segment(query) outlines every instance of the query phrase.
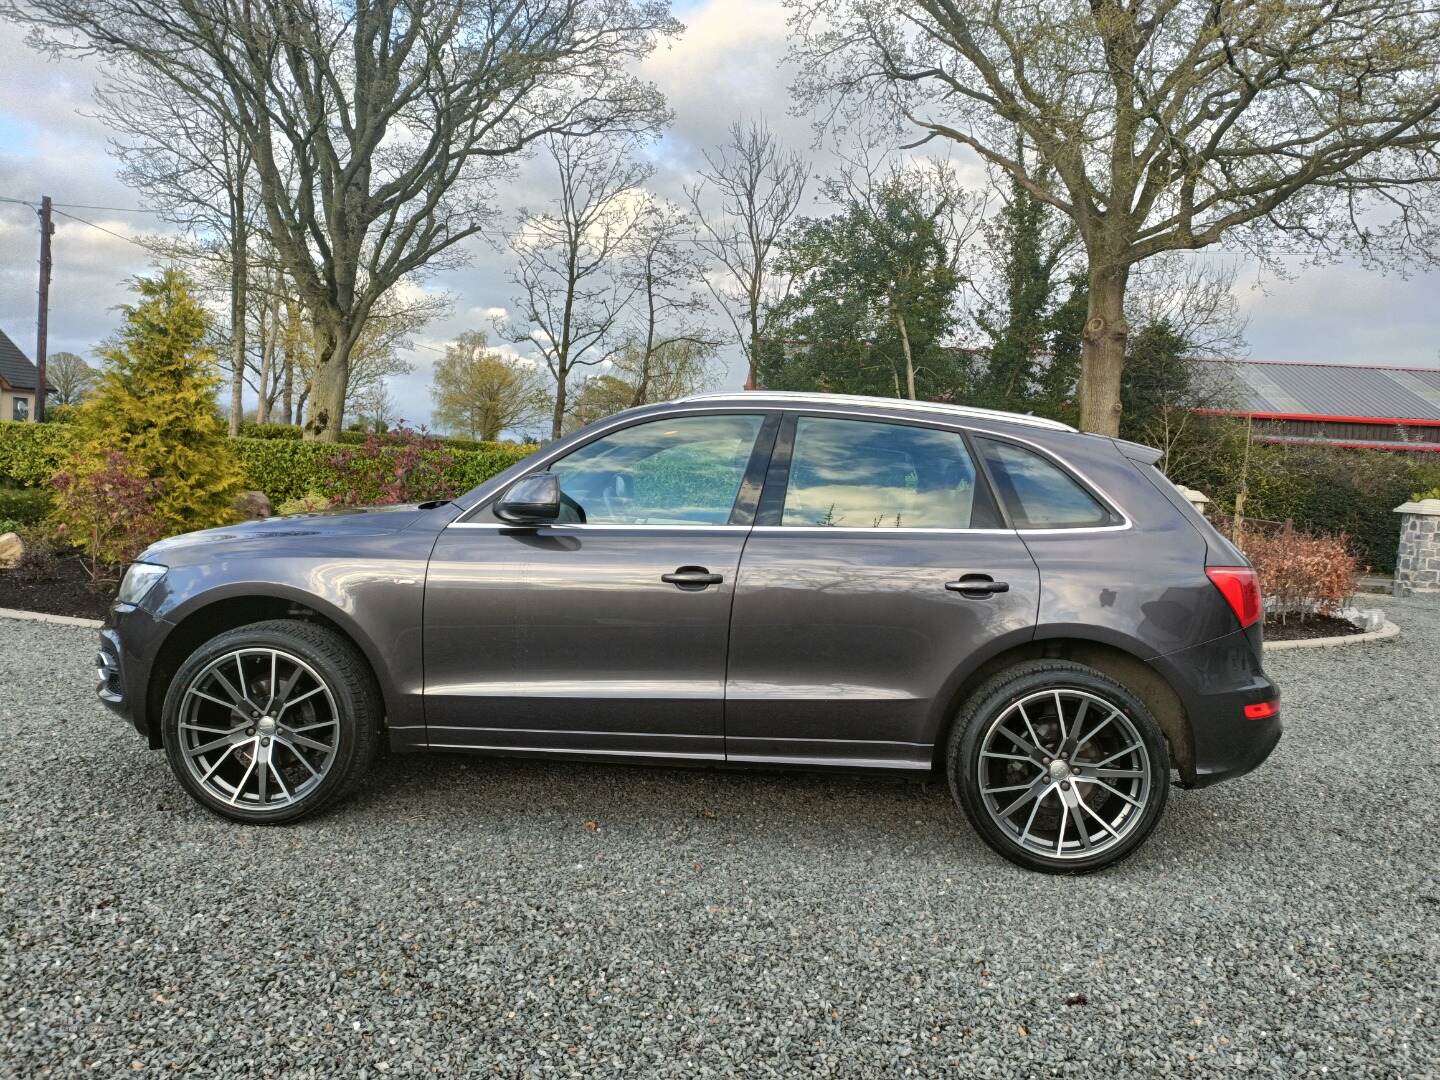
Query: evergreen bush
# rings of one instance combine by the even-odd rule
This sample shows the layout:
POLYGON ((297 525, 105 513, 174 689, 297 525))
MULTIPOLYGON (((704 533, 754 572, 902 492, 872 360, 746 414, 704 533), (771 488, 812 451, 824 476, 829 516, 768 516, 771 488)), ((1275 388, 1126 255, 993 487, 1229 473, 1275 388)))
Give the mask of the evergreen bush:
MULTIPOLYGON (((213 352, 204 343, 209 316, 191 295, 188 280, 178 271, 168 270, 156 277, 135 280, 139 301, 123 308, 125 320, 117 336, 99 352, 107 363, 92 391, 65 429, 70 431, 61 472, 76 479, 99 471, 114 451, 123 455, 128 467, 153 485, 153 512, 166 535, 221 525, 233 520, 232 502, 244 478, 230 444, 216 398, 221 381, 213 352)), ((82 485, 72 487, 70 492, 83 493, 82 485)))

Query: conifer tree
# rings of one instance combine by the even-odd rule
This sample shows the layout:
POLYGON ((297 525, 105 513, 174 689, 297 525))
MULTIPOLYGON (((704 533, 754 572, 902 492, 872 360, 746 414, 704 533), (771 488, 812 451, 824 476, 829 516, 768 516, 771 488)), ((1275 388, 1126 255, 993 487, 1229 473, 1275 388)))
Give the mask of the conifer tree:
POLYGON ((135 279, 139 302, 122 308, 126 321, 117 335, 99 352, 106 364, 91 396, 77 410, 70 474, 85 474, 112 452, 119 451, 140 475, 154 483, 154 509, 167 534, 225 524, 233 519, 232 501, 242 482, 241 469, 226 438, 226 428, 215 397, 221 381, 215 354, 203 344, 208 324, 207 312, 194 300, 185 275, 168 269, 158 276, 135 279))

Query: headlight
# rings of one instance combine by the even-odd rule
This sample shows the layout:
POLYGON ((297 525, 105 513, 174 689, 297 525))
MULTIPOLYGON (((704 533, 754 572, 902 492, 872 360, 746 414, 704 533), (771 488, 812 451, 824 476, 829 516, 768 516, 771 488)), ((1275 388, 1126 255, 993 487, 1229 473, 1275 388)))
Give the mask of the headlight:
POLYGON ((168 571, 166 566, 137 562, 129 566, 120 585, 117 597, 117 603, 130 604, 137 604, 168 571))

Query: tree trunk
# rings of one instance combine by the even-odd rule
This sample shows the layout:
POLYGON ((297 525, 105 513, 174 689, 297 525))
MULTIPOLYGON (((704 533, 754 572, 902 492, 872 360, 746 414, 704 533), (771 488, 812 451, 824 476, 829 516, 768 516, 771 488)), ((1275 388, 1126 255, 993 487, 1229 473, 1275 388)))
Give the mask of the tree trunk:
POLYGON ((1082 366, 1079 390, 1080 426, 1082 430, 1112 437, 1118 436, 1121 411, 1120 390, 1128 330, 1124 315, 1125 292, 1128 279, 1128 267, 1097 265, 1092 257, 1089 278, 1088 317, 1083 331, 1082 366))
POLYGON ((243 206, 232 221, 231 266, 231 305, 232 369, 229 433, 232 437, 239 435, 243 411, 243 392, 246 349, 246 299, 247 285, 246 240, 240 217, 243 213, 243 206))
POLYGON ((345 400, 348 387, 351 335, 327 315, 317 315, 312 322, 317 361, 311 389, 309 416, 305 424, 304 439, 336 443, 343 424, 345 400))
POLYGON ((297 424, 297 415, 294 402, 294 378, 297 359, 296 352, 296 339, 298 316, 297 308, 293 301, 286 301, 286 312, 285 337, 283 349, 283 361, 282 402, 283 422, 287 425, 297 424))
POLYGON ((759 390, 757 374, 757 362, 759 343, 758 322, 754 319, 752 311, 752 326, 750 338, 750 347, 748 351, 748 368, 746 382, 744 386, 745 390, 759 390))
POLYGON ((902 315, 896 315, 896 322, 901 341, 906 369, 906 388, 908 400, 917 400, 916 381, 912 350, 905 319, 902 315))
POLYGON ((552 440, 557 440, 562 437, 567 395, 568 370, 562 367, 556 381, 555 397, 552 418, 552 440))
POLYGON ((278 326, 278 318, 272 321, 267 320, 266 315, 270 308, 270 304, 262 305, 260 317, 261 340, 260 344, 262 357, 258 379, 257 423, 268 424, 271 418, 272 390, 274 367, 274 357, 278 326))

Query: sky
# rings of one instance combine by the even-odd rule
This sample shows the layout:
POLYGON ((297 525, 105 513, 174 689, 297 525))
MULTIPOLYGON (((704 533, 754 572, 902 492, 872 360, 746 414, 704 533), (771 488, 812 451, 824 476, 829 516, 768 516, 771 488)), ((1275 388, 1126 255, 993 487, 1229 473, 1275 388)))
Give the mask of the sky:
MULTIPOLYGON (((91 115, 95 68, 81 61, 55 62, 25 46, 23 29, 0 21, 0 198, 36 203, 48 193, 67 216, 57 216, 49 330, 49 352, 73 351, 93 361, 95 347, 117 327, 116 306, 128 300, 126 280, 154 269, 149 256, 132 238, 166 228, 151 214, 125 212, 142 204, 117 177, 105 127, 91 115)), ((829 154, 816 146, 809 118, 791 114, 785 12, 779 0, 695 0, 674 5, 687 31, 646 60, 642 72, 660 87, 676 117, 652 155, 656 171, 651 188, 676 200, 704 163, 703 150, 722 142, 727 128, 736 119, 764 118, 789 144, 811 156, 816 172, 826 172, 829 154)), ((1247 321, 1248 354, 1252 359, 1440 367, 1440 273, 1382 274, 1350 264, 1304 269, 1297 258, 1291 274, 1278 278, 1237 254, 1209 253, 1202 257, 1236 268, 1236 300, 1247 321)), ((514 304, 504 252, 476 239, 467 247, 468 265, 432 277, 424 287, 450 293, 454 312, 419 333, 406 356, 415 369, 388 386, 398 415, 414 425, 429 423, 431 369, 447 341, 469 328, 490 331, 493 314, 514 304)), ((0 200, 0 327, 29 355, 35 347, 38 228, 32 208, 0 200)), ((537 206, 549 198, 549 179, 538 160, 530 162, 496 199, 508 218, 522 205, 537 206)), ((737 349, 729 347, 720 356, 717 388, 738 388, 744 380, 737 349)))

